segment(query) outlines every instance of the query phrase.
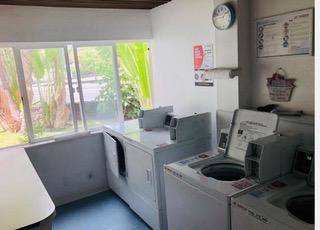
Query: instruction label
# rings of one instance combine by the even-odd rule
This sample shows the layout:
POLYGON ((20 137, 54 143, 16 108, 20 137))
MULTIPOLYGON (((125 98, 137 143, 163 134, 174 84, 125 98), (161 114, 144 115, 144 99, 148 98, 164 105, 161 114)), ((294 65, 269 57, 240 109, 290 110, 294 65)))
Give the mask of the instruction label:
POLYGON ((257 57, 267 57, 272 56, 291 55, 312 54, 313 50, 313 9, 305 9, 307 10, 302 10, 257 20, 256 23, 256 51, 257 57))
POLYGON ((237 132, 237 136, 236 141, 237 139, 237 144, 235 148, 242 151, 246 151, 248 146, 248 143, 251 141, 265 136, 268 135, 268 132, 265 132, 266 124, 250 121, 242 121, 239 126, 239 128, 237 132))

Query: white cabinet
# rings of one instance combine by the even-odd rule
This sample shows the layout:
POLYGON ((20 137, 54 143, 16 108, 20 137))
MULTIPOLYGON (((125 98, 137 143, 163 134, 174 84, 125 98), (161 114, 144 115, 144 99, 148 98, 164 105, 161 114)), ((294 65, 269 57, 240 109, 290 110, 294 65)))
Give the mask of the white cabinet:
POLYGON ((153 159, 151 155, 143 150, 137 147, 130 144, 126 143, 126 157, 127 161, 128 179, 128 183, 131 190, 147 202, 156 202, 155 189, 154 169, 153 164, 153 159))

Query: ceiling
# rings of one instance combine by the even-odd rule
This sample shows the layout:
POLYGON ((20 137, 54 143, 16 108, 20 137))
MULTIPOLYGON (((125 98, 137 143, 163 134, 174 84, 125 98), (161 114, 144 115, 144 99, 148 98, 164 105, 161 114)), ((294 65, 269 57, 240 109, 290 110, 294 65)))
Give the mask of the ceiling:
POLYGON ((0 4, 7 5, 18 5, 39 6, 62 7, 72 7, 93 8, 107 8, 130 9, 151 9, 158 6, 166 3, 172 0, 0 0, 0 4))

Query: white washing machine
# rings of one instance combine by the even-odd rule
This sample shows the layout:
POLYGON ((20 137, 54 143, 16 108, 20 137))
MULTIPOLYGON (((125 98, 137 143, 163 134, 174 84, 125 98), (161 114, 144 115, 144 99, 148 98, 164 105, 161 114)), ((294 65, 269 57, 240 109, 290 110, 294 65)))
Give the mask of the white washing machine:
POLYGON ((290 174, 263 185, 239 197, 232 199, 231 217, 232 221, 232 230, 313 230, 314 228, 314 191, 312 179, 313 172, 312 168, 313 162, 313 149, 298 148, 292 174, 290 174))
POLYGON ((294 150, 301 137, 298 135, 287 136, 289 137, 274 135, 277 129, 278 119, 277 115, 273 114, 244 110, 236 110, 234 114, 232 123, 230 129, 226 150, 224 154, 220 154, 217 152, 206 152, 171 164, 165 165, 165 186, 168 226, 168 230, 192 230, 196 229, 211 230, 227 230, 231 228, 230 211, 231 197, 238 195, 258 185, 262 182, 272 178, 278 177, 283 173, 287 173, 282 169, 281 165, 286 166, 286 162, 293 158, 294 150))

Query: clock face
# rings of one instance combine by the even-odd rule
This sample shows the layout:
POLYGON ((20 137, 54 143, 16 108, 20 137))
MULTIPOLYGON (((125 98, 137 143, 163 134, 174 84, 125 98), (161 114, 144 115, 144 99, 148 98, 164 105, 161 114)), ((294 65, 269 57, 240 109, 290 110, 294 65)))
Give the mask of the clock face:
POLYGON ((226 3, 228 4, 222 4, 217 6, 214 11, 213 14, 212 18, 214 26, 218 29, 221 30, 225 30, 231 27, 233 24, 235 20, 235 13, 234 9, 231 4, 226 3))

